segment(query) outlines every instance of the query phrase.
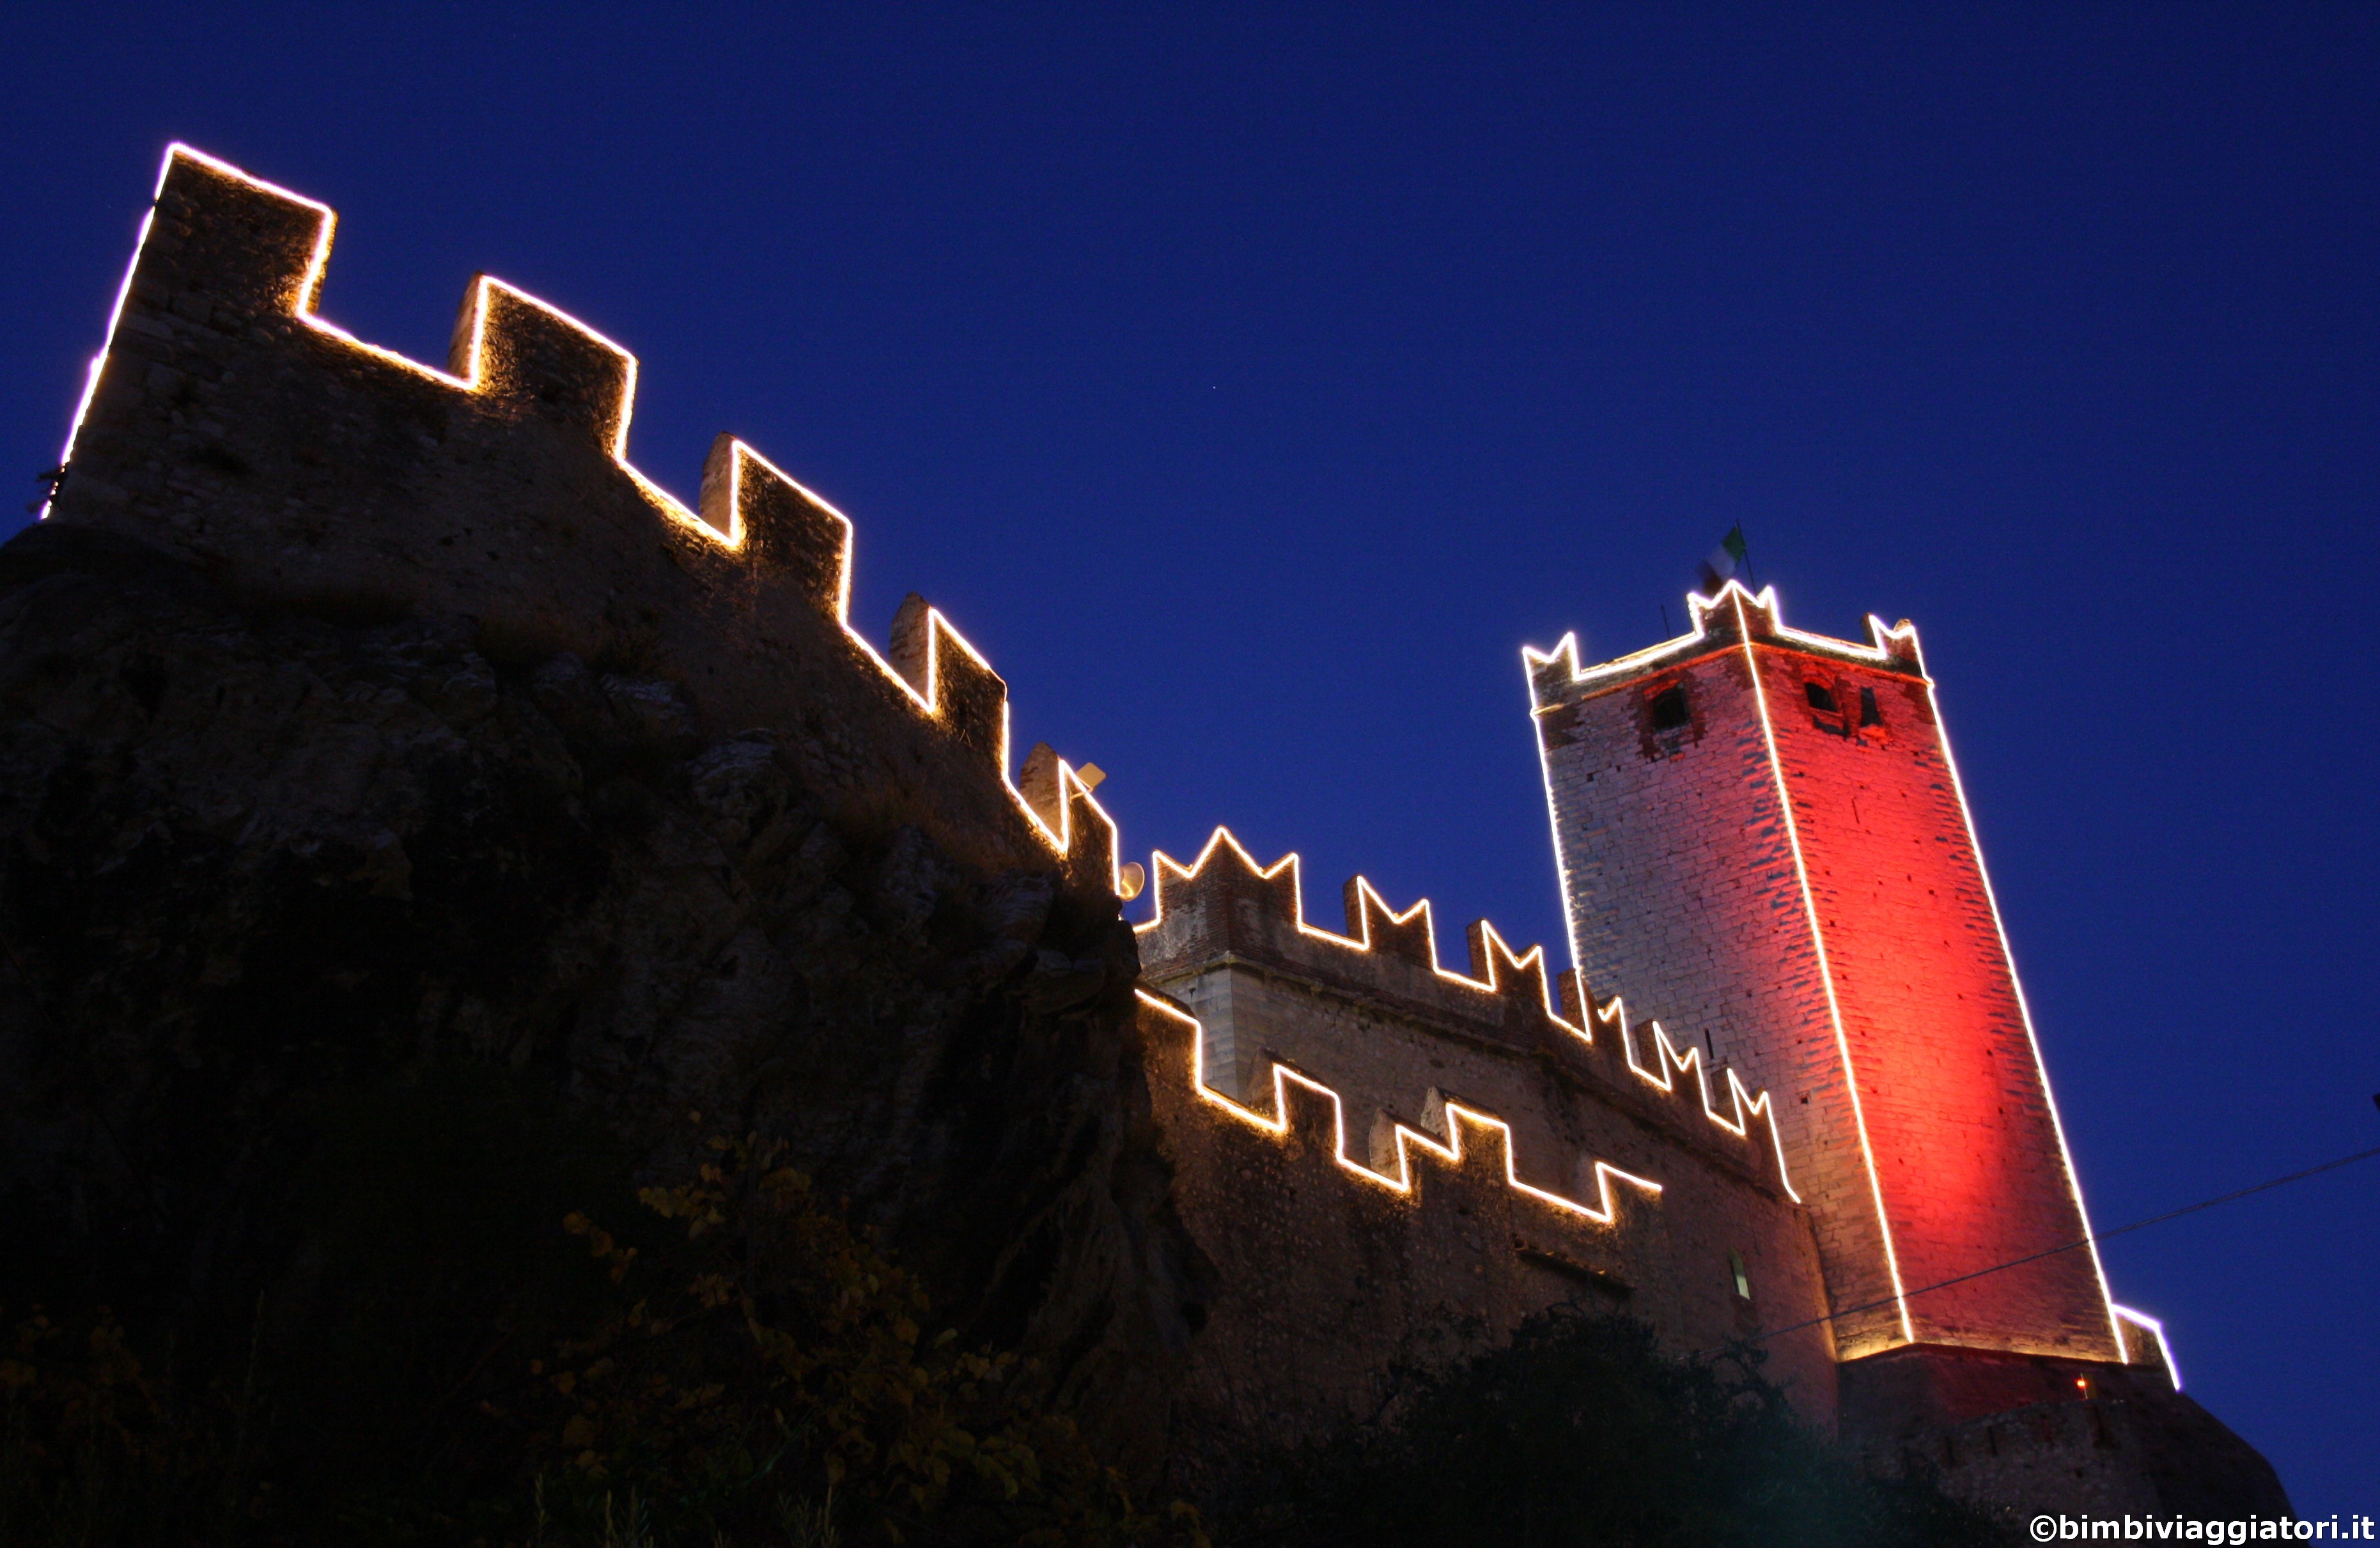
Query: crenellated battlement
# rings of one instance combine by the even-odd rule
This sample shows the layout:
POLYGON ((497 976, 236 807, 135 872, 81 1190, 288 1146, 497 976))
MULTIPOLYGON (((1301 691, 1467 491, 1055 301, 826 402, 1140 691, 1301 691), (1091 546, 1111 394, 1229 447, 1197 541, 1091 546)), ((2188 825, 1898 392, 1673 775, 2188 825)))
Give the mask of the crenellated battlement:
POLYGON ((1576 634, 1567 635, 1548 651, 1524 646, 1522 654, 1536 708, 1541 711, 1663 671, 1678 668, 1718 651, 1757 645, 1781 647, 1925 680, 1925 671, 1914 625, 1907 620, 1888 625, 1873 614, 1866 619, 1871 641, 1865 645, 1791 628, 1783 623, 1781 604, 1773 585, 1755 593, 1731 579, 1713 598, 1690 593, 1686 599, 1690 625, 1688 633, 1609 661, 1582 665, 1576 634))
POLYGON ((1306 921, 1296 854, 1260 865, 1228 829, 1218 828, 1194 861, 1153 856, 1154 917, 1140 926, 1142 1033, 1154 1109, 1166 1130, 1184 1205, 1232 1288, 1214 1313, 1220 1380, 1322 1423, 1378 1400, 1356 1361, 1315 1361, 1309 1349, 1397 1349, 1413 1329, 1455 1316, 1496 1331, 1558 1301, 1623 1311, 1645 1320, 1680 1353, 1775 1329, 1767 1347, 1815 1422, 1831 1422, 1835 1352, 1805 1208, 1788 1179, 1770 1100, 1652 1023, 1633 1024, 1617 997, 1596 1000, 1569 972, 1549 982, 1542 949, 1516 949, 1485 919, 1466 928, 1467 973, 1440 963, 1427 901, 1398 908, 1360 875, 1343 886, 1344 934, 1306 921))
POLYGON ((1005 828, 1087 880, 1115 890, 1115 826, 1069 765, 1050 755, 1035 771, 1032 798, 1012 778, 1006 683, 946 616, 912 593, 880 652, 849 624, 854 524, 743 441, 722 433, 707 456, 696 502, 683 503, 627 460, 638 364, 628 350, 548 303, 483 273, 468 284, 443 369, 359 340, 318 312, 336 221, 332 209, 178 143, 167 151, 155 198, 76 415, 48 516, 178 551, 248 595, 366 611, 427 609, 463 614, 512 639, 678 682, 713 732, 802 726, 820 780, 859 793, 891 778, 949 814, 953 828, 1005 828), (849 668, 863 681, 823 681, 849 668))
MULTIPOLYGON (((1306 921, 1297 854, 1263 865, 1222 827, 1187 865, 1158 853, 1135 999, 1124 996, 1117 828, 1077 768, 1041 743, 1014 764, 1007 683, 945 614, 911 592, 879 645, 852 626, 855 524, 740 437, 718 435, 686 502, 629 460, 638 366, 630 351, 554 306, 483 272, 467 283, 443 363, 428 365, 354 336, 322 312, 335 217, 331 208, 180 144, 169 148, 42 515, 86 537, 33 538, 25 549, 204 594, 206 628, 347 646, 420 634, 500 695, 437 699, 435 730, 524 760, 504 714, 594 769, 698 770, 757 751, 825 834, 896 835, 873 891, 906 890, 912 825, 992 902, 1050 911, 969 960, 1000 962, 964 1001, 928 983, 933 1011, 968 1018, 1014 992, 1035 1063, 1104 1092, 1068 1120, 1132 1205, 1050 1249, 1165 1319, 1144 1328, 1183 1374, 1145 1406, 1241 1448, 1313 1438, 1380 1411, 1380 1376, 1429 1343, 1447 1355, 1564 1302, 1629 1312, 1678 1354, 1757 1338, 1809 1420, 1892 1448, 1919 1434, 1999 1458, 1998 1414, 2086 1400, 2102 1376, 2173 1375, 2158 1325, 2109 1301, 2046 1076, 1913 625, 1869 617, 1865 644, 1788 628, 1774 588, 1689 597, 1687 633, 1608 662, 1583 663, 1576 635, 1524 654, 1572 968, 1472 921, 1461 971, 1441 962, 1430 903, 1396 907, 1361 875, 1343 884, 1343 931, 1306 921), (595 679, 604 703, 650 709, 572 721, 549 685, 595 679), (1633 1021, 1616 986, 1667 1019, 1633 1021)), ((845 1044, 802 1026, 837 962, 736 974, 750 920, 723 863, 715 911, 727 954, 682 960, 740 1008, 729 1015, 655 973, 633 1024, 676 1020, 704 1065, 815 1094, 818 1066, 719 1054, 725 1025, 834 1061, 845 1044)), ((2070 1446, 2036 1411, 2045 1467, 2113 1450, 2106 1423, 2070 1446)), ((857 1107, 854 1141, 897 1171, 908 1153, 857 1107)), ((654 849, 690 877, 700 849, 654 849)), ((838 887, 817 908, 885 900, 838 887)), ((342 768, 382 753, 367 729, 342 768)), ((887 1026, 870 977, 864 1024, 887 1026)))
POLYGON ((1561 1215, 1608 1228, 1621 1219, 1615 1182, 1658 1197, 1663 1185, 1597 1159, 1584 1162, 1578 1171, 1593 1182, 1591 1200, 1580 1200, 1523 1180, 1515 1161, 1511 1124, 1493 1115, 1433 1091, 1419 1129, 1393 1119, 1374 1125, 1367 1155, 1359 1159, 1348 1143, 1345 1105, 1337 1090, 1283 1060, 1270 1063, 1269 1112, 1217 1090, 1206 1078, 1202 1030, 1198 1018, 1162 996, 1138 991, 1141 1004, 1179 1026, 1190 1051, 1193 1087, 1200 1098, 1249 1126, 1277 1136, 1301 1136, 1354 1178, 1402 1195, 1415 1192, 1424 1166, 1480 1173, 1561 1215))
MULTIPOLYGON (((1571 971, 1548 984, 1542 946, 1517 953, 1487 919, 1466 927, 1470 974, 1452 973, 1439 964, 1428 901, 1397 911, 1360 875, 1345 883, 1346 935, 1318 928, 1304 918, 1297 854, 1261 866, 1228 829, 1219 827, 1198 856, 1187 865, 1160 852, 1154 856, 1154 913, 1140 930, 1145 975, 1154 986, 1172 986, 1233 966, 1294 981, 1333 999, 1383 1010, 1421 1030, 1425 1043, 1547 1066, 1689 1143, 1716 1150, 1793 1199, 1768 1095, 1747 1089, 1732 1069, 1713 1069, 1699 1048, 1678 1049, 1657 1022, 1632 1025, 1618 996, 1596 1003, 1571 971)), ((1284 1052, 1289 1028, 1263 1026, 1254 1046, 1233 1026, 1227 1049, 1208 1049, 1233 1067, 1216 1070, 1220 1093, 1236 1102, 1265 1082, 1267 1068, 1297 1067, 1302 1060, 1284 1052)), ((1386 1072, 1380 1085, 1419 1094, 1425 1118, 1443 1102, 1446 1079, 1427 1057, 1386 1072)))
POLYGON ((1797 1183, 1809 1196, 1830 1293, 1851 1307, 1836 1332, 1848 1359, 1921 1343, 2082 1360, 2120 1360, 2121 1341, 2094 1252, 2063 1251, 2090 1231, 1916 629, 1870 617, 1865 647, 1786 628, 1774 589, 1755 594, 1730 581, 1714 597, 1690 599, 1691 634, 1601 665, 1581 666, 1573 636, 1548 652, 1524 651, 1573 958, 1585 973, 1621 981, 1788 1104, 1784 1141, 1797 1183))

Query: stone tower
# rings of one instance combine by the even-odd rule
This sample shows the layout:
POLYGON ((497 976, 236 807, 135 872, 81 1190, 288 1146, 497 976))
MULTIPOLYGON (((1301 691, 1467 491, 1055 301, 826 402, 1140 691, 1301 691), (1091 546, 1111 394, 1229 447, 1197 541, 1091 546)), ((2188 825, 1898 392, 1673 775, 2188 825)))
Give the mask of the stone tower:
POLYGON ((1787 629, 1771 589, 1755 596, 1730 582, 1715 599, 1690 599, 1692 633, 1633 655, 1582 668, 1573 639, 1526 659, 1572 942, 1587 998, 1626 989, 1632 1013, 1658 1017, 1679 1045, 1701 1044, 1775 1099, 1793 1184, 1812 1210, 1841 1360, 1907 1347, 2120 1362, 2125 1355, 2093 1248, 2054 1252, 2088 1230, 2025 1007, 1912 625, 1869 621, 1873 644, 1858 645, 1787 629), (1927 1288, 2036 1253, 2048 1256, 1940 1288, 1927 1288))

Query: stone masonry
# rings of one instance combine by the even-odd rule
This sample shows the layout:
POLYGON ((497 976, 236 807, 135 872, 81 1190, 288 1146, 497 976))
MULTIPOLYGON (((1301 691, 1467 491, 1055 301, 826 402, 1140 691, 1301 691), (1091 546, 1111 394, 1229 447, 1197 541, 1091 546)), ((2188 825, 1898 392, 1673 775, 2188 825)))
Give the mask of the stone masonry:
POLYGON ((1770 601, 1730 586, 1713 603, 1695 602, 1692 635, 1605 667, 1580 669, 1569 647, 1535 661, 1531 683, 1572 930, 1588 981, 1621 985, 1685 1039, 1708 1038, 1779 1100, 1787 1155, 1814 1215, 1845 1359, 1913 1342, 2114 1361, 2123 1357, 2093 1249, 2056 1252, 2089 1232, 1911 627, 1877 628, 1869 648, 1784 630, 1770 601), (2039 1252, 2048 1256, 1978 1277, 1966 1277, 2039 1252))
MULTIPOLYGON (((1439 967, 1426 903, 1396 915, 1360 877, 1346 886, 1347 936, 1304 923, 1293 856, 1264 872, 1220 829, 1192 868, 1158 857, 1156 917, 1141 930, 1145 979, 1165 996, 1144 1020, 1161 1088, 1196 1095, 1176 1103, 1182 1129, 1200 1138, 1178 1151, 1189 1219, 1217 1218, 1234 1252, 1259 1220, 1283 1230, 1374 1232, 1347 1291, 1284 1296, 1274 1276, 1285 1269, 1342 1283, 1344 1255, 1307 1244, 1266 1249, 1276 1268, 1251 1262, 1209 1313, 1212 1357, 1246 1364, 1220 1380, 1234 1392, 1258 1378, 1294 1330, 1359 1286, 1361 1305, 1392 1292, 1402 1310, 1418 1287, 1454 1275, 1447 1302, 1495 1332, 1553 1302, 1578 1298, 1647 1320, 1679 1353, 1714 1353, 1763 1329, 1799 1329, 1768 1343, 1769 1369, 1816 1422, 1833 1422, 1834 1367, 1815 1243, 1782 1168, 1767 1108, 1725 1070, 1707 1078, 1698 1049, 1679 1057, 1655 1029, 1568 1020, 1552 1010, 1539 951, 1516 957, 1484 920, 1470 927, 1471 975, 1439 967), (1458 1174, 1478 1200, 1457 1210, 1474 1223, 1449 1236, 1437 1197, 1458 1174), (1270 1178, 1282 1147, 1311 1159, 1287 1191, 1270 1178)), ((1366 1361, 1298 1388, 1322 1409, 1358 1410, 1366 1361)), ((1395 1335, 1360 1340, 1393 1353, 1395 1335)))
MULTIPOLYGON (((1694 604, 1691 635, 1602 667, 1582 668, 1572 643, 1528 661, 1575 969, 1559 974, 1475 924, 1467 974, 1440 967, 1426 903, 1396 913, 1361 878, 1347 885, 1344 935, 1306 924, 1293 857, 1263 868, 1221 830, 1192 865, 1155 857, 1156 916, 1138 931, 1137 1036, 1155 1139, 1170 1170, 1148 1207, 1183 1231, 1171 1444, 1199 1455, 1311 1437, 1370 1413, 1395 1362, 1456 1354, 1560 1301, 1637 1316, 1681 1355, 1756 1339, 1803 1413, 1888 1469, 1936 1468, 1962 1493, 2001 1505, 2183 1499, 2192 1479, 2233 1478, 2233 1503, 2281 1498, 2263 1461, 2175 1390, 2146 1328, 2119 1321, 2087 1248, 1935 1290, 1926 1288, 2085 1237, 2081 1203, 1912 628, 1876 625, 1868 647, 1786 630, 1772 599, 1732 587, 1694 604)), ((492 278, 469 285, 443 369, 359 342, 316 315, 334 226, 329 208, 176 146, 75 427, 48 518, 193 570, 234 598, 370 623, 428 617, 468 622, 475 647, 650 685, 710 743, 761 728, 808 787, 854 818, 915 826, 956 865, 1055 878, 1120 937, 1116 829, 1072 768, 1038 746, 1012 776, 1005 683, 939 612, 912 597, 880 652, 848 626, 852 524, 738 441, 720 437, 687 506, 626 461, 636 361, 589 328, 492 278)), ((1103 978, 1061 960, 1037 969, 1050 984, 1103 978)))
POLYGON ((255 598, 375 618, 421 610, 474 618, 483 634, 525 654, 569 653, 599 668, 681 683, 709 734, 763 725, 799 730, 808 776, 853 802, 916 810, 953 852, 1002 863, 1063 862, 1112 891, 1113 826, 1068 768, 1028 800, 1010 784, 1006 685, 944 618, 919 601, 904 608, 883 655, 847 626, 852 524, 741 442, 722 434, 708 459, 695 508, 679 503, 625 461, 637 364, 622 348, 546 305, 483 275, 468 288, 443 371, 357 341, 315 315, 335 219, 330 210, 179 146, 171 152, 48 517, 169 550, 255 598))

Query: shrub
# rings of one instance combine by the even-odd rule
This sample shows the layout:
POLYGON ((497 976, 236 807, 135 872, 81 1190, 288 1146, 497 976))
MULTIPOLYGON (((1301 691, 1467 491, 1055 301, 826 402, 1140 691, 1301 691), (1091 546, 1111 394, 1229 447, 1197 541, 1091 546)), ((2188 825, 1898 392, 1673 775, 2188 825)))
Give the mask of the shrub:
POLYGON ((1664 1358, 1645 1325, 1564 1305, 1524 1322, 1510 1344, 1442 1369, 1400 1372, 1382 1419, 1281 1460, 1242 1495, 1225 1541, 1263 1541, 1303 1548, 1379 1548, 1488 1539, 1512 1548, 1556 1545, 1703 1548, 1953 1548, 2005 1542, 2000 1528, 1924 1483, 1873 1480, 1797 1419, 1782 1389, 1759 1375, 1759 1351, 1743 1348, 1714 1362, 1664 1358))
MULTIPOLYGON (((1196 1513, 1184 1505, 1143 1509, 1013 1353, 961 1348, 918 1284, 764 1142, 717 1138, 692 1179, 639 1195, 662 1226, 638 1248, 577 1212, 546 1229, 587 1249, 536 1301, 568 1329, 542 1356, 492 1368, 482 1356, 445 1401, 367 1423, 356 1418, 394 1405, 373 1382, 407 1366, 363 1359, 342 1372, 267 1373, 260 1399, 256 1351, 277 1343, 261 1300, 244 1378, 186 1394, 145 1367, 112 1315, 18 1314, 0 1386, 0 1543, 93 1548, 135 1544, 445 1542, 584 1548, 844 1548, 874 1542, 1204 1546, 1196 1513), (384 1453, 354 1457, 356 1436, 409 1436, 384 1453)), ((431 1324, 445 1358, 485 1339, 451 1337, 450 1319, 431 1324)), ((553 1274, 543 1241, 523 1240, 515 1255, 553 1274)), ((308 1336, 280 1339, 300 1355, 333 1347, 308 1336)))
POLYGON ((683 1242, 650 1264, 583 1215, 565 1222, 624 1292, 615 1312, 532 1370, 539 1388, 521 1411, 545 1420, 528 1439, 551 1518, 586 1534, 604 1502, 633 1494, 662 1536, 777 1532, 804 1517, 847 1542, 1204 1543, 1187 1506, 1147 1512, 1062 1414, 1037 1398, 1030 1373, 1013 1354, 959 1348, 954 1330, 937 1331, 921 1285, 829 1206, 803 1174, 776 1165, 782 1147, 752 1140, 710 1139, 711 1159, 688 1184, 643 1191, 645 1205, 683 1228, 683 1242))

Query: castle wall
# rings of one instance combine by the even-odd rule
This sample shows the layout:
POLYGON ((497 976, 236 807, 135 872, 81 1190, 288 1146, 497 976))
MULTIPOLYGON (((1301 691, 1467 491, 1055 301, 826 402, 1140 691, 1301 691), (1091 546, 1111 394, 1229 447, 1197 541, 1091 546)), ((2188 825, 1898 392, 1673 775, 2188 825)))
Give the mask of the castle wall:
POLYGON ((1493 1338, 1532 1312, 1572 1298, 1644 1319, 1679 1353, 1711 1352, 1761 1331, 1799 1327, 1767 1343, 1768 1368, 1817 1423, 1834 1423, 1834 1360, 1824 1317, 1823 1282, 1806 1213, 1794 1203, 1764 1112, 1734 1113, 1737 1090, 1721 1073, 1708 1101, 1741 1131, 1707 1110, 1700 1054, 1668 1064, 1669 1086, 1631 1067, 1621 1028, 1602 1024, 1592 1037, 1551 1013, 1536 954, 1517 959, 1481 925, 1469 977, 1437 970, 1420 910, 1398 922, 1362 883, 1351 884, 1349 937, 1303 925, 1292 866, 1264 876, 1222 835, 1192 872, 1160 858, 1160 915, 1142 936, 1145 978, 1168 998, 1143 1018, 1177 1168, 1184 1223, 1224 1271, 1198 1361, 1217 1404, 1295 1400, 1299 1408, 1268 1421, 1297 1428, 1366 1410, 1376 1373, 1419 1328, 1468 1325, 1493 1338), (1738 1262, 1752 1295, 1738 1294, 1738 1262))
POLYGON ((1783 1111, 1779 1125, 1796 1188, 1811 1207, 1835 1311, 1858 1308, 1837 1324, 1837 1340, 1848 1356, 1887 1347, 1901 1338, 1879 1213, 1834 1042, 1817 940, 1801 903, 1792 853, 1742 651, 1723 647, 1683 655, 1649 674, 1620 676, 1540 704, 1537 723, 1577 962, 1592 995, 1625 992, 1632 1009, 1742 1068, 1747 1085, 1769 1092, 1783 1111), (1658 695, 1682 688, 1690 718, 1683 727, 1657 731, 1649 707, 1658 695))
POLYGON ((1840 1373, 1842 1433, 1872 1472, 1928 1475, 1947 1492, 1984 1506, 2012 1524, 2044 1512, 2083 1515, 2289 1516, 2291 1507, 2275 1472, 2261 1456, 2176 1386, 2155 1328, 2119 1313, 2128 1364, 1915 1346, 1852 1363, 1840 1373))
MULTIPOLYGON (((1095 1341, 1127 1323, 1173 1373, 1177 1441, 1212 1454, 1371 1414, 1393 1363, 1458 1354, 1564 1300, 1629 1312, 1683 1354, 1756 1336, 1803 1412, 1883 1458, 1966 1467, 1979 1498, 2047 1488, 2054 1476, 2139 1491, 2081 1449, 2133 1444, 2166 1506, 2211 1457, 2277 1496, 2264 1464, 2172 1390, 2137 1348, 2124 1411, 2091 1412, 2093 1371, 2125 1356, 2088 1252, 2070 1252, 1899 1305, 1896 1293, 2080 1237, 2081 1209, 1925 674, 1905 625, 1862 647, 1782 630, 1769 602, 1730 588, 1685 640, 1587 671, 1565 649, 1531 671, 1578 981, 1474 925, 1467 974, 1439 963, 1426 904, 1397 913, 1359 880, 1348 886, 1344 936, 1305 923, 1293 858, 1262 869, 1222 833, 1190 868, 1160 857, 1135 1017, 1175 1211, 1206 1264, 1179 1263, 1159 1203, 1079 1252, 1067 1272, 1117 1291, 1124 1321, 1083 1312, 1095 1341)), ((953 861, 1071 899, 1114 932, 1115 829, 1073 769, 1038 747, 1013 780, 1005 684, 942 615, 912 596, 880 652, 848 626, 852 525, 742 442, 721 437, 688 506, 626 461, 636 361, 582 323, 484 276, 469 286, 443 369, 354 340, 317 314, 333 224, 328 209, 176 147, 78 417, 50 519, 188 561, 237 599, 365 623, 427 615, 461 657, 601 681, 609 713, 668 719, 667 738, 726 744, 750 727, 853 825, 915 823, 953 861)), ((1042 950, 1023 995, 1065 1015, 1095 991, 1124 998, 1131 954, 1112 936, 1098 959, 1042 950)), ((670 999, 705 1039, 721 1035, 703 1003, 670 999)), ((1156 1365, 1124 1408, 1160 1410, 1156 1365)))
POLYGON ((1620 984, 1685 1042, 1705 1039, 1777 1096, 1795 1182, 1813 1206, 1835 1307, 1841 1348, 1849 1359, 1910 1341, 2120 1359, 2092 1252, 2083 1249, 1904 1300, 1901 1294, 2078 1240, 2087 1233, 1912 632, 1883 633, 1873 649, 1783 631, 1767 604, 1731 587, 1714 606, 1696 605, 1696 635, 1607 667, 1582 670, 1563 654, 1535 659, 1536 717, 1572 926, 1588 981, 1620 984), (1816 708, 1810 683, 1832 701, 1816 708))
POLYGON ((600 671, 670 680, 683 689, 711 738, 765 725, 780 732, 808 779, 856 806, 921 813, 951 851, 990 865, 1060 865, 1112 890, 1112 825, 1067 770, 1036 809, 1010 786, 1006 689, 991 668, 933 609, 909 607, 888 657, 846 626, 852 524, 740 441, 719 438, 692 507, 671 497, 625 460, 637 363, 623 348, 544 304, 483 275, 468 288, 444 370, 358 341, 316 315, 334 220, 330 209, 176 146, 76 425, 49 520, 109 532, 189 560, 244 596, 362 619, 428 613, 471 619, 490 654, 539 659, 566 650, 600 671))
POLYGON ((2087 1249, 2015 1263, 2089 1236, 1961 797, 1938 733, 1930 684, 1901 672, 1793 651, 1758 650, 1784 780, 1794 800, 1797 827, 1903 1284, 1931 1286, 2009 1263, 2017 1265, 1912 1298, 1909 1311, 1919 1341, 2114 1360, 2121 1358, 2094 1254, 2087 1249), (1837 702, 1835 714, 1812 709, 1805 685, 1815 682, 1837 702), (1872 698, 1877 724, 1859 724, 1872 698))

